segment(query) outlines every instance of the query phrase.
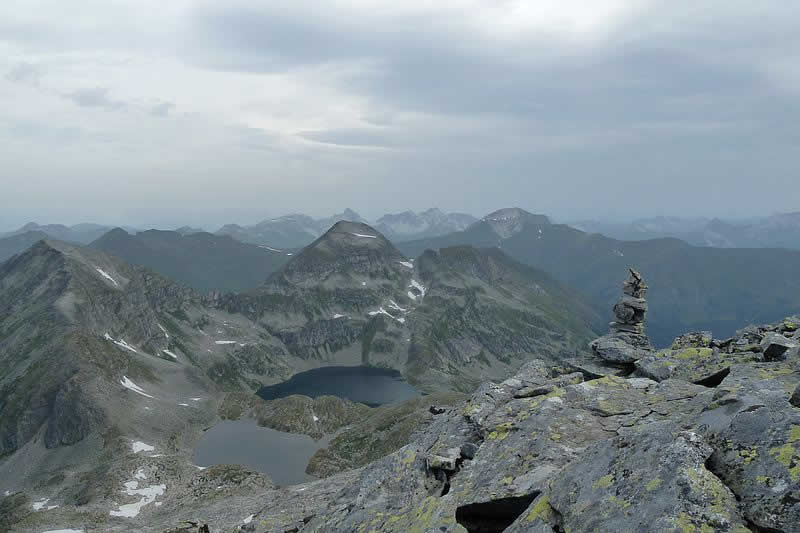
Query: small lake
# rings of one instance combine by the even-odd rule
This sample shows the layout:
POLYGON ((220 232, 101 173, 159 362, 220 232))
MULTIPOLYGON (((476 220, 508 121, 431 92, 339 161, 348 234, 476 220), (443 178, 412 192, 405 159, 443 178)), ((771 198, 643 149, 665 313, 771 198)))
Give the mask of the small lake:
POLYGON ((420 396, 419 392, 404 380, 401 373, 392 369, 358 366, 345 367, 336 366, 334 367, 323 367, 296 374, 287 381, 274 385, 262 387, 257 394, 267 401, 296 394, 308 396, 313 398, 324 395, 330 395, 373 406, 399 402, 420 396))
POLYGON ((285 486, 297 484, 316 479, 305 472, 308 461, 317 450, 325 447, 329 444, 330 436, 317 441, 306 435, 292 434, 258 426, 254 421, 223 421, 205 432, 194 452, 194 463, 199 466, 211 466, 219 464, 237 464, 268 475, 276 485, 285 486))

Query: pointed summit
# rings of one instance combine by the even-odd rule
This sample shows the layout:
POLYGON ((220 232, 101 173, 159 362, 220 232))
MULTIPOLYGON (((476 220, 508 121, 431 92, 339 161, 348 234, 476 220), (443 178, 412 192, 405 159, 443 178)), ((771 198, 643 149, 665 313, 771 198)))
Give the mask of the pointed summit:
POLYGON ((340 221, 336 223, 323 235, 296 256, 280 271, 273 276, 272 280, 282 279, 290 283, 306 286, 326 281, 331 277, 356 278, 366 277, 373 278, 396 279, 406 268, 400 263, 407 260, 382 234, 367 224, 355 222, 340 221))

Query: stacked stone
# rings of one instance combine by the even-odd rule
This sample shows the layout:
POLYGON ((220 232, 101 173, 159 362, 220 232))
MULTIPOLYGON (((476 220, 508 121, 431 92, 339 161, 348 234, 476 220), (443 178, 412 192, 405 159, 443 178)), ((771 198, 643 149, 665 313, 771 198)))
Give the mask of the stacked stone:
POLYGON ((648 306, 645 298, 648 287, 640 273, 634 269, 630 267, 628 277, 623 284, 623 295, 613 307, 616 320, 609 325, 609 334, 593 341, 590 346, 595 355, 609 362, 617 364, 630 364, 651 353, 653 349, 648 338, 644 332, 645 322, 648 306))
POLYGON ((640 273, 634 269, 630 268, 628 278, 623 284, 623 295, 614 306, 613 310, 617 320, 609 325, 611 332, 624 332, 638 334, 643 334, 646 315, 648 307, 645 298, 648 286, 644 281, 640 273))

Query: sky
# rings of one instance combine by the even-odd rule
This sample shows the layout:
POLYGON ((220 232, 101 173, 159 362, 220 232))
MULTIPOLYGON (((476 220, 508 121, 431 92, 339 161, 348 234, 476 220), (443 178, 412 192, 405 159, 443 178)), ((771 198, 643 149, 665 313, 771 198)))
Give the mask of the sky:
POLYGON ((190 224, 211 229, 227 222, 248 223, 294 211, 323 217, 351 206, 366 217, 433 206, 480 216, 500 207, 517 206, 563 219, 614 218, 659 215, 745 217, 800 209, 800 3, 781 0, 651 0, 441 0, 435 1, 307 0, 2 0, 0 12, 0 230, 32 220, 42 223, 95 222, 166 227, 190 224))

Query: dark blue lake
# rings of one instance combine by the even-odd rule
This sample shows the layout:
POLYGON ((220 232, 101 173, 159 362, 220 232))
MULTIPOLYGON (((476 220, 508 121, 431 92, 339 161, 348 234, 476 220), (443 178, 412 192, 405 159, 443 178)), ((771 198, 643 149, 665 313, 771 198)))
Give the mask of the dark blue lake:
POLYGON ((359 366, 345 367, 338 366, 318 368, 297 374, 285 382, 261 388, 257 394, 266 400, 271 400, 297 394, 313 397, 328 395, 336 396, 372 406, 401 402, 421 395, 418 391, 404 380, 400 372, 392 369, 359 366))

